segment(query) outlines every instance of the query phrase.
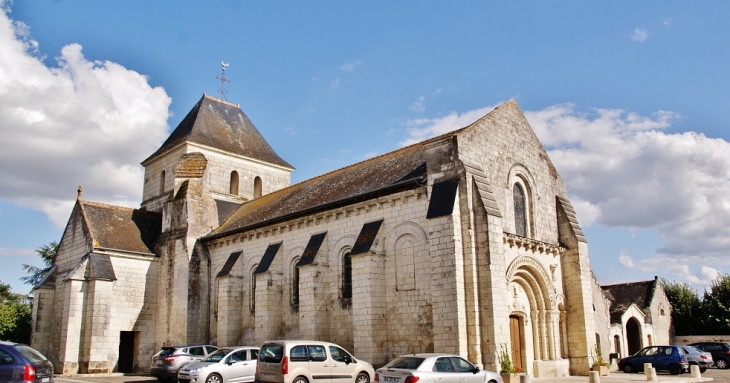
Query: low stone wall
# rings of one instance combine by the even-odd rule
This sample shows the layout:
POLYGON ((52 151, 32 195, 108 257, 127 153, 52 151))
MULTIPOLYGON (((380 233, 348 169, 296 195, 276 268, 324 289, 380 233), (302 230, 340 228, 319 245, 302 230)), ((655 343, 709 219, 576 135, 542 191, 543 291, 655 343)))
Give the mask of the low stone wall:
POLYGON ((674 336, 672 344, 685 345, 698 342, 722 342, 730 344, 730 335, 697 335, 693 336, 674 336))

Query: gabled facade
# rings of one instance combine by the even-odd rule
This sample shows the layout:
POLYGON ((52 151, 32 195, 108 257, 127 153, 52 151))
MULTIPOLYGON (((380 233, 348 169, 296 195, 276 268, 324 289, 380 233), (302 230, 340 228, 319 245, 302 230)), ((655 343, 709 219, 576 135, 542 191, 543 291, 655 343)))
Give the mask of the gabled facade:
MULTIPOLYGON (((515 365, 537 378, 588 373, 596 343, 596 328, 587 244, 556 169, 513 99, 469 126, 290 186, 288 177, 293 168, 275 153, 238 106, 204 96, 160 148, 141 164, 145 167, 144 199, 140 210, 160 220, 154 243, 138 254, 140 265, 122 269, 110 255, 115 280, 103 280, 105 293, 121 287, 123 278, 141 273, 148 277, 138 287, 139 321, 130 327, 109 327, 97 333, 66 308, 81 306, 88 312, 108 303, 109 308, 93 315, 112 321, 118 301, 84 300, 92 280, 77 280, 85 256, 102 251, 94 245, 92 229, 75 228, 83 219, 84 202, 77 204, 59 250, 54 278, 36 290, 35 325, 32 343, 47 353, 62 372, 122 371, 122 359, 131 355, 136 371, 144 370, 152 354, 164 345, 191 343, 232 344, 260 344, 267 339, 308 338, 336 342, 377 366, 400 354, 431 351, 457 353, 488 369, 498 370, 500 350, 507 349, 515 365), (44 318, 50 305, 57 320, 78 324, 79 332, 53 333, 44 318), (122 350, 123 335, 133 331, 132 351, 122 350), (89 328, 99 341, 85 341, 89 328), (83 246, 70 245, 79 237, 83 246)), ((113 254, 130 252, 126 243, 100 247, 113 254)), ((113 234, 117 227, 110 222, 105 227, 113 234)))
POLYGON ((671 318, 671 306, 659 280, 655 278, 654 280, 602 286, 603 291, 610 300, 610 327, 607 339, 610 343, 611 353, 617 353, 621 357, 632 355, 647 346, 670 344, 671 318))

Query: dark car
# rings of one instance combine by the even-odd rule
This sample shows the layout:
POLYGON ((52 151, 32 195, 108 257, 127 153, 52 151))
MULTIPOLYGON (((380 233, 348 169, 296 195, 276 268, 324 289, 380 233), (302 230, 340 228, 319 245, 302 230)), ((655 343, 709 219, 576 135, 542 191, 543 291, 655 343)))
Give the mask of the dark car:
POLYGON ((620 370, 626 373, 631 373, 643 371, 644 367, 644 363, 651 363, 656 370, 665 370, 674 376, 684 372, 689 369, 688 361, 682 349, 677 346, 650 346, 641 350, 633 355, 619 360, 618 365, 620 370))
POLYGON ((53 365, 39 352, 27 345, 16 343, 0 341, 0 382, 24 382, 47 383, 53 383, 53 365))
POLYGON ((177 346, 163 347, 152 359, 152 365, 149 372, 161 382, 168 381, 177 382, 178 378, 178 372, 184 367, 190 363, 200 361, 209 354, 217 350, 218 347, 207 345, 189 345, 185 346, 177 346))
POLYGON ((720 342, 699 342, 690 344, 690 346, 693 346, 703 351, 711 353, 716 367, 722 369, 726 369, 730 368, 730 347, 728 344, 720 342))

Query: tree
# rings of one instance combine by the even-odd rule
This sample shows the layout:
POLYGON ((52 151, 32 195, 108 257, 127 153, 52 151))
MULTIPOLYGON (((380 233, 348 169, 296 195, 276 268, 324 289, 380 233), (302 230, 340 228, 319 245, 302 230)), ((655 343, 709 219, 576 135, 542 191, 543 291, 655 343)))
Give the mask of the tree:
POLYGON ((33 286, 36 286, 48 273, 52 267, 55 256, 59 246, 58 242, 53 241, 42 246, 35 250, 44 262, 45 267, 39 267, 23 264, 23 270, 24 270, 31 275, 29 275, 19 278, 24 282, 33 286))
POLYGON ((7 341, 23 343, 29 343, 31 330, 31 307, 30 300, 27 295, 12 293, 9 285, 0 282, 0 339, 7 341))
POLYGON ((699 335, 704 333, 704 329, 702 325, 702 303, 697 292, 690 286, 685 283, 671 281, 661 278, 662 286, 672 307, 671 317, 675 335, 699 335))
POLYGON ((730 335, 730 274, 725 274, 719 276, 712 284, 709 292, 707 291, 703 294, 702 305, 704 323, 707 329, 714 335, 730 335))

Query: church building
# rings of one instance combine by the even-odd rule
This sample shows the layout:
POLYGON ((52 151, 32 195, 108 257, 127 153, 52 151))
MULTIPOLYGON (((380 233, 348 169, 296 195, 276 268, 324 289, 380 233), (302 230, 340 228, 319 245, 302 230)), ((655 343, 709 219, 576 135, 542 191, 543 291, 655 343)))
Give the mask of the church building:
POLYGON ((498 371, 503 349, 515 365, 536 378, 587 374, 595 358, 596 330, 610 325, 596 322, 595 281, 589 263, 588 246, 559 174, 515 101, 511 99, 469 126, 291 185, 292 166, 279 156, 237 105, 204 95, 159 149, 142 162, 145 169, 143 199, 138 210, 78 199, 62 237, 51 273, 34 290, 32 344, 52 360, 58 373, 144 372, 161 346, 190 344, 259 345, 269 339, 312 339, 335 342, 377 367, 404 353, 441 352, 458 354, 487 369, 498 371))

